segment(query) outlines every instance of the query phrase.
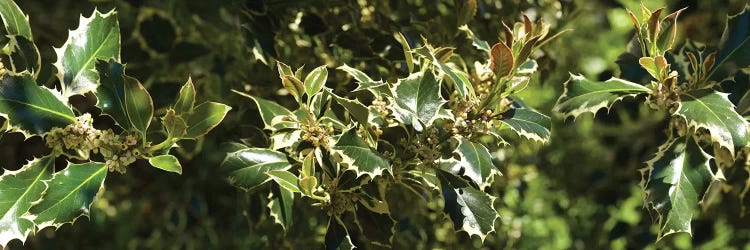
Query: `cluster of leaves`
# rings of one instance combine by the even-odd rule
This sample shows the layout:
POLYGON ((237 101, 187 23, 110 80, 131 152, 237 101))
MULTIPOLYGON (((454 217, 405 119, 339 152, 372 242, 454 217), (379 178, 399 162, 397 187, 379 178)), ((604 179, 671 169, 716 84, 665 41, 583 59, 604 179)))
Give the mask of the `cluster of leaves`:
POLYGON ((526 87, 537 68, 536 62, 529 58, 533 51, 558 35, 549 33, 549 25, 540 20, 534 24, 525 14, 522 21, 510 27, 504 25, 503 40, 491 46, 477 36, 465 25, 461 28, 476 48, 485 54, 483 61, 468 63, 450 47, 435 47, 424 41, 422 46, 413 49, 401 33, 394 35, 402 46, 409 75, 394 83, 373 79, 357 69, 344 65, 338 68, 349 74, 358 84, 347 96, 326 87, 328 72, 325 66, 318 67, 305 76, 303 67, 296 70, 278 61, 277 67, 284 89, 294 98, 297 108, 290 110, 274 102, 242 93, 256 103, 266 130, 271 131, 271 142, 269 148, 254 148, 239 144, 233 146, 238 150, 228 154, 222 165, 229 174, 228 181, 243 190, 255 190, 270 184, 269 208, 277 223, 287 228, 293 220, 292 203, 301 197, 330 216, 325 241, 326 248, 349 247, 372 244, 390 247, 399 212, 396 208, 403 201, 388 199, 398 192, 411 193, 429 201, 439 192, 444 202, 443 211, 453 220, 454 228, 483 239, 495 229, 495 220, 499 217, 493 203, 496 198, 483 191, 499 173, 488 148, 497 148, 505 143, 504 136, 515 134, 536 142, 548 142, 550 135, 550 118, 524 105, 515 95, 526 87))
POLYGON ((740 13, 728 18, 724 32, 717 48, 710 48, 691 41, 686 42, 679 51, 673 52, 678 32, 677 18, 683 10, 679 10, 662 18, 663 7, 652 11, 642 6, 640 19, 632 12, 627 12, 635 27, 635 36, 618 62, 622 70, 622 78, 615 78, 602 82, 590 80, 578 75, 572 75, 557 103, 555 109, 566 116, 576 117, 584 113, 595 113, 604 107, 608 110, 616 102, 628 97, 646 96, 645 102, 651 109, 668 114, 665 132, 668 138, 651 160, 647 161, 647 167, 641 170, 643 176, 641 184, 646 194, 645 201, 659 227, 658 239, 670 234, 680 232, 691 232, 690 222, 697 213, 699 204, 707 205, 716 192, 707 192, 711 186, 717 185, 725 179, 725 173, 739 157, 745 159, 749 140, 748 123, 725 93, 719 92, 723 86, 734 83, 750 63, 747 59, 750 12, 748 7, 740 13))
MULTIPOLYGON (((5 119, 5 132, 20 132, 26 137, 41 136, 52 149, 49 154, 32 160, 16 171, 5 171, 0 180, 0 247, 15 239, 25 240, 29 233, 51 226, 57 228, 66 223, 72 223, 81 216, 87 216, 92 202, 103 185, 108 170, 123 172, 128 165, 139 159, 147 160, 153 167, 181 174, 181 165, 176 157, 167 153, 182 139, 194 139, 205 134, 218 125, 230 108, 224 104, 208 102, 195 106, 195 89, 190 79, 182 88, 175 104, 167 108, 159 119, 162 125, 152 124, 155 112, 151 96, 138 80, 125 74, 125 65, 120 63, 120 29, 115 10, 105 13, 94 10, 90 17, 81 17, 78 28, 72 30, 62 47, 55 49, 58 57, 54 65, 57 70, 57 88, 44 87, 44 80, 38 78, 42 63, 27 17, 12 0, 2 0, 0 4, 0 13, 8 39, 3 50, 5 62, 11 67, 0 71, 0 111, 5 119), (79 112, 84 104, 74 101, 81 97, 93 96, 102 115, 109 116, 116 126, 105 130, 93 127, 92 114, 79 112), (55 166, 56 159, 61 156, 67 160, 65 166, 55 166)), ((107 119, 103 116, 95 116, 96 120, 107 119)))

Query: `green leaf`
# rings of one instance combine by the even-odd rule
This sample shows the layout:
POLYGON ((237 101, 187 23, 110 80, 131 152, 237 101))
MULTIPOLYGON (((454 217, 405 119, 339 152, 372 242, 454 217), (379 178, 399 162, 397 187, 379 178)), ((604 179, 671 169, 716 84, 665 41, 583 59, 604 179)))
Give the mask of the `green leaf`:
POLYGON ((28 16, 25 15, 16 3, 12 0, 0 0, 0 16, 2 19, 5 28, 8 35, 19 35, 25 37, 29 40, 33 41, 33 38, 30 25, 29 26, 28 16))
POLYGON ((648 208, 658 213, 659 217, 659 239, 669 234, 681 232, 691 233, 690 221, 697 211, 699 202, 711 181, 715 179, 709 164, 710 156, 705 153, 690 136, 674 139, 661 146, 659 151, 655 157, 647 162, 648 168, 641 171, 644 176, 642 186, 646 192, 646 202, 648 208))
POLYGON ((727 18, 725 30, 722 35, 716 59, 716 63, 709 73, 706 75, 706 79, 718 81, 728 78, 732 78, 737 71, 750 65, 750 5, 746 5, 742 12, 727 18))
POLYGON ((329 219, 324 242, 326 250, 345 249, 354 249, 353 245, 352 240, 346 228, 338 217, 334 216, 329 219))
POLYGON ((271 170, 266 173, 270 176, 271 180, 272 179, 284 189, 293 192, 298 193, 302 193, 298 185, 298 177, 295 175, 285 170, 271 170))
POLYGON ((496 76, 501 78, 508 76, 512 73, 515 63, 511 49, 503 42, 499 42, 492 46, 490 53, 490 68, 496 76))
POLYGON ((711 136, 712 141, 718 142, 720 146, 728 149, 733 156, 736 148, 740 148, 748 145, 748 122, 734 110, 734 106, 728 98, 729 94, 721 93, 708 89, 701 90, 695 90, 684 93, 680 96, 681 100, 680 104, 675 114, 685 119, 689 127, 694 129, 703 128, 707 129, 711 136))
POLYGON ((452 174, 437 169, 437 176, 440 181, 441 191, 445 201, 444 212, 449 215, 453 222, 456 230, 462 229, 467 232, 470 236, 478 235, 483 242, 487 235, 495 230, 494 223, 499 217, 497 212, 494 208, 493 203, 496 198, 472 187, 464 180, 452 174))
POLYGON ((180 89, 178 97, 174 105, 174 108, 177 114, 183 114, 192 112, 195 104, 196 95, 196 91, 193 83, 191 78, 188 78, 187 82, 180 89))
POLYGON ((309 100, 311 100, 314 94, 318 93, 324 86, 327 80, 328 76, 328 72, 325 66, 320 66, 308 74, 304 81, 305 88, 305 92, 306 92, 309 100))
POLYGON ((277 61, 277 69, 279 74, 279 78, 283 78, 285 76, 293 76, 295 75, 291 68, 291 67, 286 64, 282 63, 284 62, 277 61))
POLYGON ((227 179, 230 184, 247 191, 252 190, 271 180, 267 172, 273 170, 287 170, 292 167, 284 153, 267 149, 253 148, 249 148, 229 153, 220 166, 229 172, 227 179))
POLYGON ((388 214, 375 212, 363 207, 359 207, 356 211, 356 218, 360 224, 360 229, 365 237, 373 243, 380 246, 391 247, 391 244, 395 230, 396 223, 388 214))
POLYGON ((232 107, 219 103, 213 102, 207 102, 196 106, 193 112, 188 115, 187 120, 188 129, 184 138, 197 138, 206 134, 220 123, 232 107))
POLYGON ((154 167, 170 172, 179 173, 177 174, 182 174, 182 168, 180 163, 176 157, 172 155, 162 155, 148 158, 149 163, 154 167))
POLYGON ((344 107, 355 120, 361 124, 370 124, 370 119, 368 107, 363 104, 357 99, 352 100, 345 98, 340 97, 332 93, 330 94, 340 105, 344 107))
POLYGON ((290 116, 292 115, 291 111, 276 103, 271 101, 249 95, 232 89, 233 92, 248 98, 252 99, 256 104, 266 129, 274 131, 275 130, 272 124, 274 117, 289 115, 290 116))
POLYGON ((439 62, 436 60, 432 62, 437 66, 440 71, 449 76, 451 80, 456 87, 456 91, 458 92, 461 97, 473 96, 474 90, 472 85, 468 78, 467 74, 459 70, 457 70, 445 64, 439 62))
POLYGON ((533 140, 538 142, 545 143, 549 141, 551 134, 550 130, 551 128, 551 118, 530 108, 514 108, 503 114, 503 122, 519 135, 530 140, 533 140))
POLYGON ((286 230, 290 228, 292 222, 293 208, 294 197, 294 193, 286 189, 282 188, 277 184, 273 184, 271 189, 271 193, 269 193, 269 201, 268 206, 270 210, 270 215, 274 218, 274 222, 282 226, 283 229, 286 230))
POLYGON ((490 52, 490 47, 489 43, 485 41, 480 39, 469 29, 467 25, 463 25, 459 27, 459 29, 465 32, 469 40, 472 40, 472 45, 478 49, 479 49, 488 53, 490 52))
POLYGON ((302 193, 309 196, 313 196, 313 194, 318 186, 317 179, 315 176, 305 176, 300 179, 298 185, 302 193))
POLYGON ((414 61, 412 53, 411 48, 406 38, 403 34, 399 32, 394 34, 394 38, 399 42, 402 47, 402 50, 404 54, 406 63, 407 65, 408 73, 410 73, 411 74, 414 70, 414 61))
POLYGON ((16 35, 8 36, 9 40, 8 46, 10 49, 10 64, 14 72, 22 72, 25 70, 29 72, 36 77, 40 71, 41 67, 41 58, 38 49, 34 43, 25 37, 16 35))
POLYGON ((37 227, 41 229, 51 226, 57 228, 66 223, 74 223, 77 218, 89 215, 90 207, 98 192, 102 189, 107 173, 107 167, 104 163, 92 162, 81 164, 71 164, 64 170, 54 174, 53 178, 48 183, 49 188, 40 202, 34 205, 27 214, 28 218, 32 218, 37 227))
POLYGON ((332 149, 334 153, 341 157, 341 164, 348 166, 348 168, 355 171, 358 177, 362 175, 367 175, 372 178, 372 177, 380 175, 384 171, 392 172, 390 163, 367 145, 356 133, 357 128, 352 128, 342 134, 332 149))
POLYGON ((363 72, 344 64, 337 69, 347 72, 351 76, 357 81, 358 85, 353 91, 354 92, 362 90, 376 88, 386 84, 381 80, 375 81, 368 76, 363 72))
POLYGON ((0 112, 7 117, 12 128, 20 130, 27 136, 30 134, 42 134, 50 130, 54 127, 63 127, 76 121, 75 115, 70 107, 69 107, 59 99, 59 93, 53 90, 37 85, 32 76, 28 74, 24 74, 16 75, 12 73, 7 73, 0 78, 0 112))
POLYGON ((46 181, 50 180, 54 172, 54 157, 47 156, 42 158, 33 160, 17 171, 6 171, 4 175, 0 176, 0 212, 0 247, 7 246, 9 241, 16 239, 25 240, 29 233, 33 231, 35 225, 29 220, 22 217, 33 205, 41 199, 47 187, 46 181))
POLYGON ((455 174, 462 173, 471 180, 479 187, 489 186, 491 184, 492 176, 499 173, 492 162, 492 157, 488 149, 481 144, 473 142, 465 138, 461 138, 457 147, 454 152, 461 159, 448 161, 441 163, 443 169, 455 174))
POLYGON ((187 127, 188 129, 187 123, 182 116, 176 114, 175 110, 169 108, 166 113, 162 118, 162 123, 167 132, 167 136, 172 139, 183 138, 187 132, 187 127))
POLYGON ((398 81, 393 90, 394 96, 391 102, 396 104, 394 110, 397 113, 396 118, 400 120, 404 123, 413 125, 420 132, 422 128, 431 126, 439 111, 446 102, 440 94, 440 85, 431 71, 427 71, 423 73, 419 72, 398 81))
POLYGON ((100 78, 100 84, 95 94, 97 98, 97 102, 96 106, 105 114, 113 118, 114 121, 121 127, 127 130, 133 127, 132 126, 128 117, 125 103, 125 78, 124 71, 125 65, 119 63, 112 59, 108 61, 98 60, 97 59, 96 68, 100 78))
POLYGON ((62 47, 55 49, 57 56, 57 61, 55 65, 58 71, 58 77, 62 85, 63 91, 63 97, 66 99, 71 96, 85 93, 96 90, 99 77, 95 69, 95 64, 98 59, 108 60, 113 58, 116 62, 120 60, 120 32, 117 14, 114 10, 104 14, 94 9, 94 13, 89 18, 81 17, 78 28, 70 31, 68 39, 62 47))
POLYGON ((300 139, 302 134, 302 130, 296 129, 292 129, 289 131, 286 130, 282 131, 278 131, 271 136, 271 149, 275 150, 290 147, 292 147, 300 142, 300 139))
POLYGON ((153 101, 149 93, 137 79, 128 76, 124 76, 124 97, 126 113, 133 128, 141 132, 143 138, 144 138, 153 117, 154 109, 153 101))
POLYGON ((558 100, 555 106, 555 111, 561 113, 566 117, 571 116, 575 117, 587 112, 594 114, 601 108, 610 109, 613 103, 622 99, 630 96, 634 97, 640 94, 649 93, 649 89, 638 84, 621 79, 613 78, 604 82, 593 81, 585 78, 581 75, 571 75, 571 77, 565 84, 563 93, 558 100))

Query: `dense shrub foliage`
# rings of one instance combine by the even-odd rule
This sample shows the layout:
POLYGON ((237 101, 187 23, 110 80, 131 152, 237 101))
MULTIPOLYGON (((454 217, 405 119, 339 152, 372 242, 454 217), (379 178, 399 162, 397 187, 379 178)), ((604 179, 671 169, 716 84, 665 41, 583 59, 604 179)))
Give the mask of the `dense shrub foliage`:
POLYGON ((748 89, 747 63, 748 15, 746 1, 500 0, 297 1, 293 0, 39 1, 0 0, 1 31, 0 111, 5 119, 0 145, 0 246, 11 249, 284 249, 293 248, 598 249, 745 249, 750 236, 746 211, 750 178, 747 143, 748 89))

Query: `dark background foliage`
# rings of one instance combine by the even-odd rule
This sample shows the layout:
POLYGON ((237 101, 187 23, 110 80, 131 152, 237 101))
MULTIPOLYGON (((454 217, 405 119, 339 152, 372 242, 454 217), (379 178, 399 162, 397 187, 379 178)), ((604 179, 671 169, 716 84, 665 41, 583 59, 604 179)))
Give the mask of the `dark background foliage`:
MULTIPOLYGON (((173 95, 190 75, 198 88, 199 99, 221 101, 233 107, 225 122, 204 139, 184 145, 177 151, 185 170, 181 177, 136 164, 126 175, 111 175, 102 198, 94 203, 90 220, 85 218, 56 230, 47 229, 30 238, 24 246, 18 241, 11 242, 9 249, 249 249, 307 248, 321 245, 326 215, 299 203, 293 227, 286 233, 267 216, 267 198, 257 193, 246 193, 227 185, 219 166, 228 143, 240 141, 260 147, 267 144, 257 110, 251 102, 229 91, 234 88, 290 105, 291 97, 279 95, 281 87, 275 69, 269 66, 276 58, 294 67, 327 65, 332 73, 327 84, 340 93, 353 88, 344 72, 331 70, 346 63, 375 77, 391 80, 407 75, 402 50, 392 34, 402 32, 414 47, 422 43, 421 35, 435 45, 456 47, 459 54, 479 56, 462 33, 458 32, 459 14, 465 0, 398 0, 376 1, 354 0, 305 1, 278 0, 216 1, 195 0, 135 1, 90 1, 60 0, 52 1, 17 1, 28 15, 44 62, 56 60, 51 46, 59 47, 78 22, 80 12, 88 16, 95 7, 105 11, 117 7, 122 33, 122 58, 128 73, 140 79, 153 95, 156 107, 170 102, 173 95)), ((742 216, 738 194, 745 180, 731 180, 719 197, 693 223, 693 238, 680 234, 655 244, 656 229, 642 204, 639 170, 664 139, 663 124, 653 122, 658 115, 628 100, 615 106, 611 112, 566 121, 550 110, 570 72, 581 72, 591 78, 603 80, 620 73, 615 62, 633 33, 624 7, 638 11, 639 2, 630 0, 480 0, 476 16, 468 23, 478 36, 494 44, 502 28, 500 21, 516 22, 523 11, 533 18, 543 17, 555 30, 574 29, 536 53, 542 72, 523 95, 528 104, 553 117, 553 136, 549 145, 537 145, 519 138, 511 141, 511 145, 494 153, 504 175, 491 187, 501 219, 496 222, 496 230, 484 243, 453 231, 451 222, 442 214, 441 202, 411 202, 414 197, 391 197, 411 219, 399 222, 393 248, 463 248, 512 249, 693 248, 722 249, 750 247, 750 219, 742 216)), ((647 1, 649 8, 667 6, 668 11, 689 7, 680 17, 680 36, 712 44, 719 40, 726 15, 743 9, 744 0, 688 1, 647 1)), ((0 139, 3 168, 17 169, 27 160, 45 150, 36 137, 25 142, 20 135, 9 134, 0 139)), ((41 76, 54 85, 54 67, 46 64, 41 76)))

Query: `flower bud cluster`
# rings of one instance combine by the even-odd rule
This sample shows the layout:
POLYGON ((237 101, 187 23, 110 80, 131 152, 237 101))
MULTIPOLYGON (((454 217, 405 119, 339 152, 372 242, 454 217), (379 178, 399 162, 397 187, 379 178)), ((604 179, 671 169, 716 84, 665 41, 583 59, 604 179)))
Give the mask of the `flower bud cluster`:
POLYGON ((333 123, 329 123, 326 125, 317 124, 317 122, 313 123, 307 122, 301 122, 300 128, 303 132, 302 140, 311 142, 315 147, 322 147, 329 151, 330 143, 329 145, 330 138, 330 134, 334 133, 333 123))
POLYGON ((476 133, 486 133, 492 130, 494 120, 492 110, 487 109, 478 114, 473 114, 474 108, 469 105, 464 104, 460 104, 458 109, 454 113, 455 120, 451 122, 446 123, 446 129, 455 135, 460 135, 466 137, 470 137, 476 133))
POLYGON ((372 101, 371 107, 372 107, 377 111, 379 116, 384 120, 387 122, 386 126, 390 127, 396 124, 396 122, 391 114, 391 112, 388 108, 388 104, 384 99, 382 96, 377 96, 375 100, 372 101))
POLYGON ((354 193, 344 192, 336 192, 332 194, 330 202, 330 209, 327 214, 330 216, 338 216, 348 211, 354 211, 354 206, 358 203, 360 199, 359 195, 354 193))
MULTIPOLYGON (((416 140, 411 143, 406 145, 407 150, 416 154, 416 158, 421 162, 417 165, 424 168, 437 167, 439 161, 441 157, 440 148, 440 143, 439 132, 436 128, 432 127, 425 130, 424 133, 418 135, 416 140)), ((402 143, 406 144, 405 139, 402 143)))
POLYGON ((46 133, 45 138, 47 146, 51 148, 54 155, 58 156, 71 151, 79 152, 86 156, 92 153, 97 153, 103 156, 110 171, 116 171, 121 173, 125 173, 125 167, 129 165, 141 156, 141 151, 138 145, 138 137, 134 135, 128 135, 123 138, 119 135, 114 133, 111 129, 101 130, 94 128, 92 124, 94 119, 88 113, 76 118, 76 123, 68 125, 64 128, 56 127, 46 133))

